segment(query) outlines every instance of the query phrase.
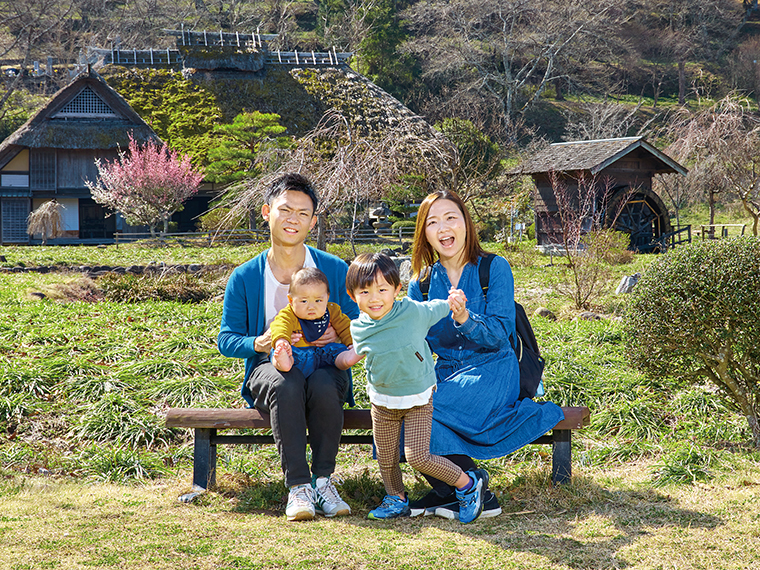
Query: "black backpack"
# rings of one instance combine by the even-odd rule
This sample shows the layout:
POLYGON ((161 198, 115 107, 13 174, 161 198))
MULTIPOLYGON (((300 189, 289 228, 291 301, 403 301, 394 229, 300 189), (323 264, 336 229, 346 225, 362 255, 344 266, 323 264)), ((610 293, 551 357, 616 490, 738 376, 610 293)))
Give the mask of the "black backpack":
MULTIPOLYGON (((545 363, 540 353, 535 336, 524 308, 519 303, 515 302, 515 317, 516 339, 510 334, 510 342, 518 359, 520 376, 520 391, 518 399, 531 398, 535 396, 541 382, 545 363)), ((490 266, 495 254, 488 254, 483 257, 479 266, 479 278, 481 287, 487 304, 487 294, 490 277, 490 266)), ((430 286, 430 274, 429 270, 420 276, 419 284, 423 300, 427 300, 430 286)))

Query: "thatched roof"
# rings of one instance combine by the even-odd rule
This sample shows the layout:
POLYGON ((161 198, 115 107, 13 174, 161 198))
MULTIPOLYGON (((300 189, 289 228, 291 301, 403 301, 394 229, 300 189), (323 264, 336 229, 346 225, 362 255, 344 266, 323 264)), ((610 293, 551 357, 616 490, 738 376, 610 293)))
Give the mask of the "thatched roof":
POLYGON ((512 172, 519 174, 535 174, 553 172, 590 171, 593 176, 635 150, 642 149, 653 156, 659 165, 655 173, 666 173, 677 172, 683 175, 687 174, 687 169, 657 149, 641 137, 629 137, 623 138, 557 143, 550 145, 527 160, 512 172))
POLYGON ((116 91, 111 88, 97 73, 89 69, 75 78, 70 84, 57 92, 50 101, 0 145, 0 158, 14 147, 34 148, 79 149, 105 150, 128 147, 130 133, 139 143, 150 139, 159 140, 155 133, 116 91))

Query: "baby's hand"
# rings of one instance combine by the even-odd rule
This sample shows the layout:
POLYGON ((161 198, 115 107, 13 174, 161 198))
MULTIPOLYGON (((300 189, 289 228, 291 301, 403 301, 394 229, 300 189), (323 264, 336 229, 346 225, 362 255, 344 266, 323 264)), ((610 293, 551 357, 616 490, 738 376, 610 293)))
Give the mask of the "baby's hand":
POLYGON ((466 307, 467 298, 463 291, 452 287, 449 292, 448 302, 451 310, 453 319, 459 324, 463 324, 470 317, 466 307))

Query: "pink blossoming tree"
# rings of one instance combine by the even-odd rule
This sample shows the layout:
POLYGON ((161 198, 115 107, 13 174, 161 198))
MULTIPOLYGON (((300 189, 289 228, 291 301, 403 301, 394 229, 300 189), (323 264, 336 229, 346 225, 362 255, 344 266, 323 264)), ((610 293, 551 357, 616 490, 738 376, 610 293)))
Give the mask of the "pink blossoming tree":
POLYGON ((113 161, 96 160, 99 176, 97 183, 86 182, 96 202, 122 214, 129 225, 147 225, 150 229, 151 235, 155 237, 155 227, 161 220, 166 233, 171 215, 182 208, 183 203, 196 193, 203 178, 203 174, 192 166, 190 159, 187 155, 179 157, 177 152, 171 150, 164 144, 159 145, 154 141, 150 140, 141 146, 130 135, 130 144, 127 152, 121 150, 117 159, 113 161))

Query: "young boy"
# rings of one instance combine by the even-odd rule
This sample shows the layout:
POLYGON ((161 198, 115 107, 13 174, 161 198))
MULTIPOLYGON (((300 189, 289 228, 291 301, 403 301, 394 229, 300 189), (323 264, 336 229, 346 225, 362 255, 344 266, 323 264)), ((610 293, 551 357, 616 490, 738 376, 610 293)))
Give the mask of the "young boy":
POLYGON ((289 287, 288 298, 289 304, 278 313, 271 325, 272 354, 271 359, 276 369, 285 372, 290 371, 294 365, 307 377, 320 367, 333 365, 342 370, 346 370, 362 359, 351 348, 350 321, 337 304, 328 302, 330 293, 328 280, 324 273, 313 267, 307 267, 296 272, 292 277, 289 287), (309 344, 322 336, 331 323, 342 343, 332 343, 319 347, 309 344))
POLYGON ((379 465, 386 492, 383 502, 368 514, 369 519, 386 519, 410 515, 409 501, 404 490, 401 470, 399 445, 402 423, 404 427, 404 450, 407 462, 414 468, 454 486, 460 503, 459 520, 463 523, 473 522, 483 510, 483 490, 487 487, 488 474, 481 469, 465 472, 446 458, 429 454, 433 408, 432 396, 436 383, 432 354, 425 338, 430 327, 448 315, 450 308, 457 314, 465 310, 466 299, 462 291, 452 289, 448 302, 443 300, 417 302, 407 297, 399 301, 395 299, 401 289, 399 273, 393 261, 385 254, 364 254, 357 257, 349 267, 346 279, 347 291, 362 312, 359 318, 352 321, 350 327, 356 354, 366 357, 367 389, 371 404, 373 432, 379 465))

